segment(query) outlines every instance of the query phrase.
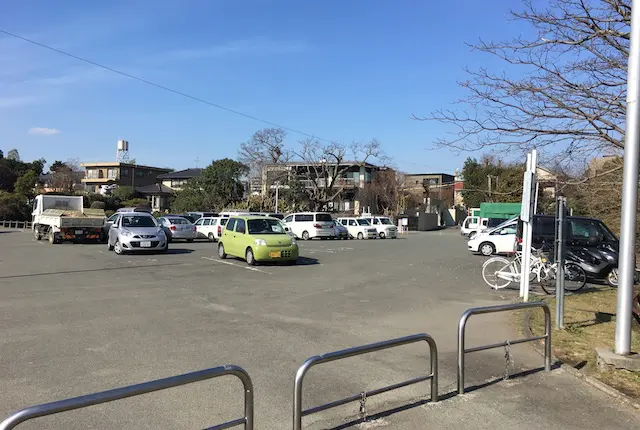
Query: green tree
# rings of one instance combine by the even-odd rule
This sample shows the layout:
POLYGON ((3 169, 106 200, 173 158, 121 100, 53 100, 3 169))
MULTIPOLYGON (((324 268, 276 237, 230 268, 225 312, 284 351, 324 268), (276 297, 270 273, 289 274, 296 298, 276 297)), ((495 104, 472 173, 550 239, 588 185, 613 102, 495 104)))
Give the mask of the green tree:
POLYGON ((112 193, 112 197, 113 197, 121 201, 125 201, 130 200, 136 197, 136 193, 134 188, 130 186, 119 186, 119 187, 115 189, 112 193))
POLYGON ((176 196, 171 206, 173 212, 177 212, 179 213, 189 211, 196 211, 205 209, 204 205, 205 195, 204 191, 200 187, 198 181, 194 180, 189 180, 181 190, 176 193, 176 196))
POLYGON ((33 199, 35 192, 35 187, 39 180, 39 174, 33 170, 29 170, 28 172, 21 176, 17 179, 14 188, 16 194, 26 199, 33 199))
POLYGON ((17 149, 12 149, 8 151, 7 155, 7 159, 9 159, 15 161, 21 161, 19 153, 17 149))
POLYGON ((245 164, 227 158, 213 161, 211 165, 204 169, 200 177, 197 181, 197 185, 203 190, 205 195, 203 203, 205 208, 212 208, 222 209, 230 204, 242 200, 244 193, 244 186, 241 180, 249 172, 249 168, 245 164))
POLYGON ((16 194, 9 193, 4 191, 0 191, 0 220, 25 221, 29 219, 30 215, 30 208, 25 197, 16 194))
POLYGON ((465 162, 462 171, 464 178, 464 189, 462 194, 466 207, 479 207, 480 203, 485 202, 517 202, 521 200, 523 182, 524 166, 517 164, 506 164, 489 156, 485 156, 479 161, 473 158, 468 158, 465 162), (491 189, 489 189, 489 181, 491 184, 491 189))

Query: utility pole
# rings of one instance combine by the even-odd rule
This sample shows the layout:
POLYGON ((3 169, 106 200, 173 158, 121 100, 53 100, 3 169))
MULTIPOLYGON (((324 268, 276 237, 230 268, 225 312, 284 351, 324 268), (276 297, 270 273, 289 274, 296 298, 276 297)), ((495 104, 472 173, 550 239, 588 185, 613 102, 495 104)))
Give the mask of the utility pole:
POLYGON ((280 183, 281 182, 277 181, 275 183, 276 188, 275 199, 275 212, 277 215, 278 211, 278 207, 279 193, 279 189, 280 183))
POLYGON ((617 303, 615 346, 615 354, 626 355, 631 354, 631 335, 632 309, 635 263, 635 245, 638 175, 638 164, 640 160, 640 112, 638 104, 640 100, 640 0, 633 0, 631 12, 631 31, 628 68, 626 123, 624 153, 620 241, 619 264, 619 281, 617 303))

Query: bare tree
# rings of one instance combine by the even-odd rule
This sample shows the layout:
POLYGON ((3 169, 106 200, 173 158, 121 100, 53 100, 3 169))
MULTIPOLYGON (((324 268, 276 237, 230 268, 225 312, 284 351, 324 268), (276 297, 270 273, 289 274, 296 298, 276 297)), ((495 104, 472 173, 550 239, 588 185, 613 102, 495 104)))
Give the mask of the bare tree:
POLYGON ((456 131, 452 137, 439 139, 435 145, 461 150, 475 150, 505 146, 518 150, 527 150, 532 147, 545 148, 547 157, 554 155, 580 161, 604 153, 619 153, 624 145, 624 131, 627 64, 629 51, 631 0, 553 0, 542 9, 536 8, 531 0, 524 0, 524 10, 510 13, 513 19, 527 23, 537 31, 537 37, 529 39, 519 38, 504 42, 481 42, 471 47, 504 61, 506 71, 494 72, 487 69, 467 70, 469 78, 460 84, 470 95, 459 101, 471 112, 456 110, 440 110, 416 119, 434 120, 453 125, 456 131))
POLYGON ((254 177, 260 177, 262 173, 262 168, 267 164, 275 164, 288 161, 291 157, 291 152, 284 147, 284 140, 286 136, 286 132, 282 129, 278 128, 265 128, 254 133, 250 140, 240 144, 238 160, 250 168, 250 175, 254 177))
POLYGON ((64 162, 56 161, 50 166, 51 178, 50 186, 55 189, 61 190, 69 193, 74 191, 76 185, 81 181, 83 174, 80 166, 78 160, 74 159, 71 159, 64 162))
POLYGON ((300 142, 300 149, 296 154, 301 163, 295 167, 295 176, 303 185, 311 206, 316 209, 324 207, 341 195, 347 184, 344 175, 351 167, 363 165, 374 160, 382 161, 386 160, 381 150, 380 143, 374 139, 367 143, 354 143, 348 146, 337 143, 323 144, 315 139, 308 139, 300 142))

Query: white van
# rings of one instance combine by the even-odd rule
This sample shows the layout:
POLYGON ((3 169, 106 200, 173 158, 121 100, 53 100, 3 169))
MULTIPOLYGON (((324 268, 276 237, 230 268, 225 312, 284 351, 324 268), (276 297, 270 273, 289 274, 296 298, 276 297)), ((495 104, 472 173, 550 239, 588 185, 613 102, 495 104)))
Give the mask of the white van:
POLYGON ((460 229, 460 233, 464 236, 468 236, 472 232, 476 232, 481 229, 480 220, 480 216, 467 216, 463 222, 460 229))
POLYGON ((514 252, 516 244, 517 219, 512 219, 491 230, 485 232, 481 232, 468 241, 468 250, 474 253, 478 252, 485 256, 489 256, 493 254, 509 254, 514 252))
POLYGON ((381 216, 363 215, 359 218, 368 220, 377 230, 378 237, 382 239, 389 238, 397 238, 398 230, 389 217, 381 216))
POLYGON ((348 230, 350 237, 354 237, 358 239, 374 239, 378 237, 378 232, 376 227, 372 226, 369 220, 364 218, 338 218, 338 222, 342 224, 348 230))
POLYGON ((306 240, 316 237, 323 239, 331 238, 335 236, 333 225, 333 219, 329 213, 319 212, 304 212, 291 214, 285 217, 283 221, 285 225, 294 236, 306 240))

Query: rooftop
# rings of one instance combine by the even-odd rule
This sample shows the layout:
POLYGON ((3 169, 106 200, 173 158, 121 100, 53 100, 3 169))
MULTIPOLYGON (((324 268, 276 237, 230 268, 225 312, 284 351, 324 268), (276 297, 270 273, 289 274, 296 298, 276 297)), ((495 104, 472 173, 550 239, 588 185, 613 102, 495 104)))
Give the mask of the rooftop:
POLYGON ((167 173, 159 175, 157 178, 161 180, 164 179, 188 179, 200 176, 203 170, 202 168, 192 168, 183 170, 167 173))
MULTIPOLYGON (((321 161, 290 161, 292 162, 281 163, 267 164, 266 167, 279 167, 302 166, 319 166, 323 164, 321 161)), ((345 166, 362 166, 374 168, 379 168, 381 167, 367 162, 344 160, 338 165, 345 166)), ((333 162, 327 162, 326 164, 331 165, 335 165, 339 163, 333 162)))
POLYGON ((140 194, 145 195, 173 195, 174 191, 172 189, 161 184, 153 184, 139 187, 135 187, 135 191, 140 194))
POLYGON ((168 172, 172 169, 168 168, 158 167, 141 165, 139 164, 133 164, 114 161, 107 161, 105 162, 87 162, 79 164, 83 167, 88 168, 94 167, 98 168, 103 167, 128 167, 145 169, 161 171, 168 172))

